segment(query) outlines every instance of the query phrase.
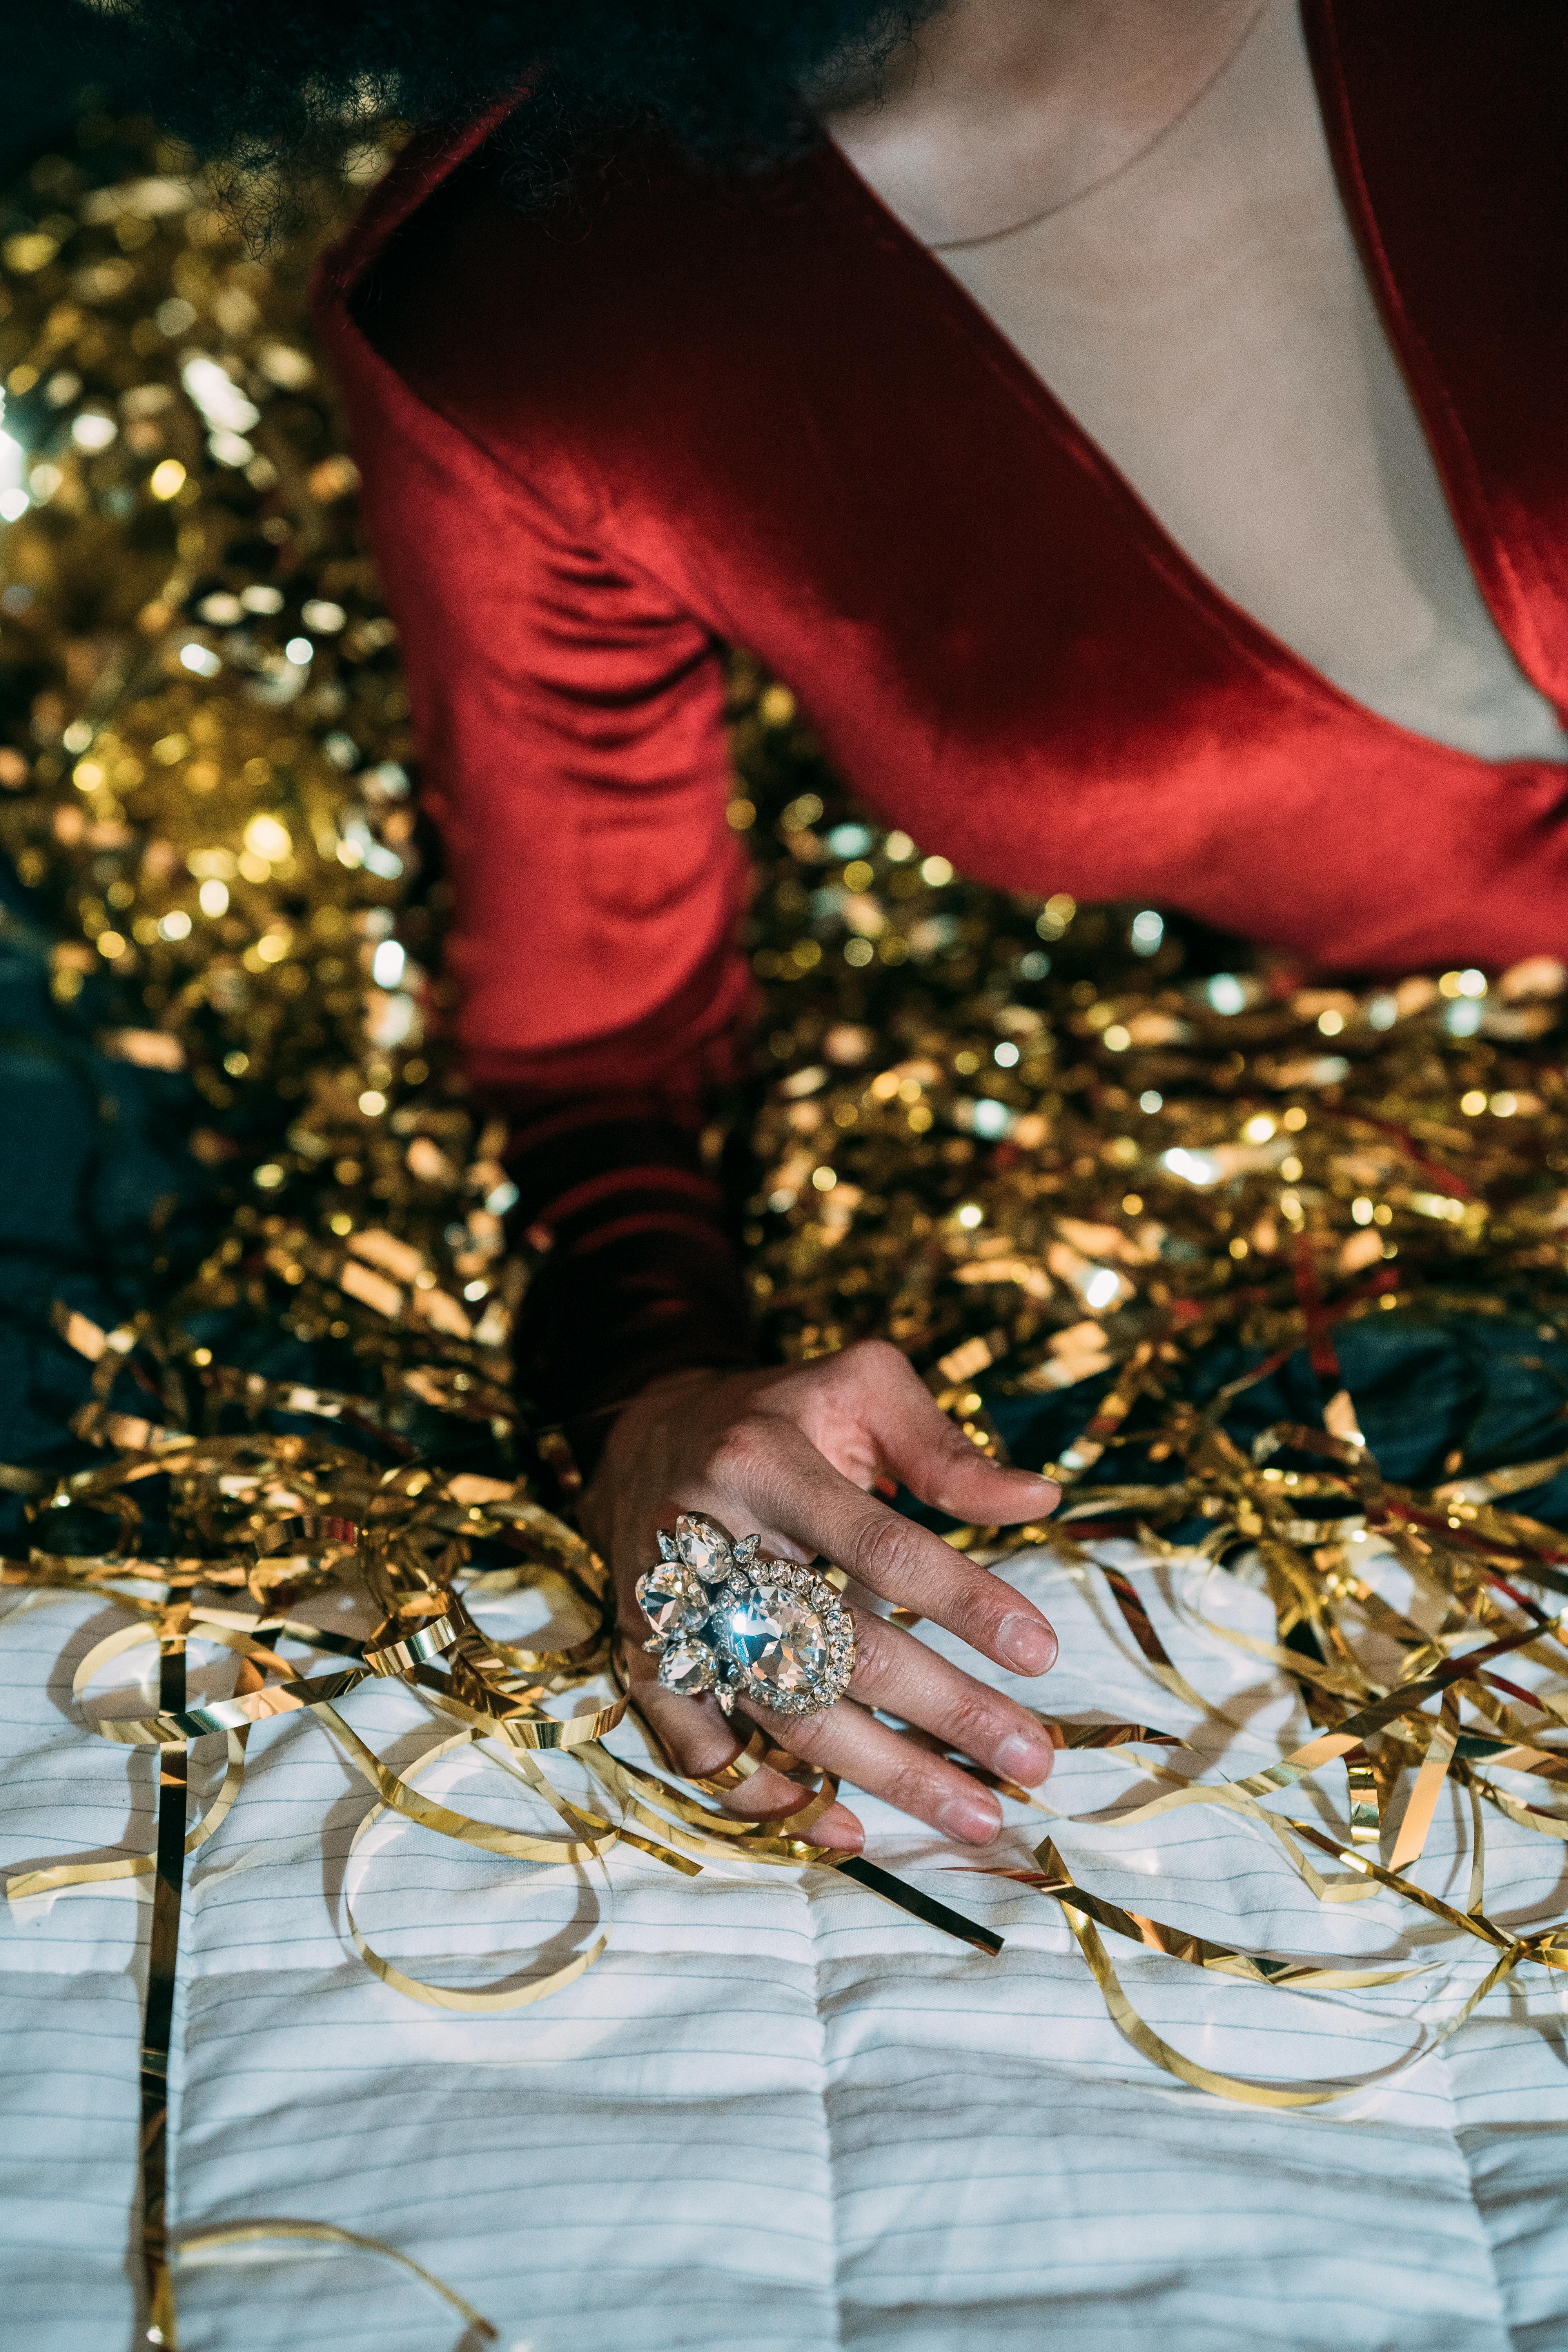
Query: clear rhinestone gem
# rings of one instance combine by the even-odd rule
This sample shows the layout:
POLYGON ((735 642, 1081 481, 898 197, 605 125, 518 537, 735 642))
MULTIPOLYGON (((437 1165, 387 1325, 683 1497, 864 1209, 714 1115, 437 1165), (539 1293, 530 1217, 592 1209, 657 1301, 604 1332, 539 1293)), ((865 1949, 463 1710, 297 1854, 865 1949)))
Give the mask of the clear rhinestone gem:
POLYGON ((731 1570, 734 1549, 729 1535, 719 1524, 701 1515, 680 1515, 677 1520, 676 1541, 680 1559, 707 1583, 721 1583, 731 1570))
POLYGON ((658 1666, 658 1681, 667 1689, 682 1696, 697 1696, 712 1688, 716 1680, 714 1657, 707 1649, 692 1643, 675 1643, 666 1649, 658 1666))
POLYGON ((759 1588, 740 1603, 726 1605, 717 1619, 717 1637, 723 1653, 749 1671, 750 1687, 764 1698, 771 1691, 813 1697, 827 1664, 826 1633, 817 1613, 777 1583, 759 1588))
POLYGON ((671 1639, 700 1631, 710 1612, 709 1600, 686 1569, 679 1563, 661 1563, 637 1579, 636 1599, 656 1633, 671 1639))

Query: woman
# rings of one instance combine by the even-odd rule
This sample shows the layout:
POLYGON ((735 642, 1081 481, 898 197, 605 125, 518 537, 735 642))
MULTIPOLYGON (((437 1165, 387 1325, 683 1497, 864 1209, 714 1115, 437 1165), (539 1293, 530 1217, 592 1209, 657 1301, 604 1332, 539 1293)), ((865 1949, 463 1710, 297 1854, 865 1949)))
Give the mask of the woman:
MULTIPOLYGON (((1568 877, 1568 48, 1550 0, 952 0, 944 9, 645 7, 484 18, 350 11, 279 36, 216 108, 226 134, 265 145, 364 78, 435 127, 406 153, 322 281, 321 321, 353 418, 372 542, 405 643, 410 689, 458 898, 452 958, 472 1079, 510 1108, 524 1220, 553 1240, 545 1282, 561 1401, 604 1440, 584 1515, 617 1570, 642 1703, 682 1769, 711 1774, 738 1745, 716 1705, 659 1687, 631 1588, 675 1511, 698 1508, 795 1555, 824 1554, 1017 1674, 1043 1673, 1056 1644, 1037 1611, 871 1496, 889 1478, 967 1519, 1024 1521, 1050 1507, 1049 1485, 973 1454, 893 1349, 872 1345, 784 1372, 753 1370, 717 1201, 694 1147, 705 1091, 734 1066, 745 1025, 742 856, 726 828, 720 645, 744 644, 802 694, 832 755, 871 804, 979 879, 1093 898, 1143 893, 1342 971, 1505 961, 1563 944, 1568 877)), ((1051 1759, 1028 1713, 868 1612, 851 1698, 801 1724, 760 1717, 800 1753, 973 1843, 995 1835, 1000 1811, 972 1777, 875 1721, 880 1707, 1017 1782, 1038 1783, 1051 1759)), ((180 9, 211 89, 225 7, 180 9)), ((799 1792, 764 1770, 731 1799, 749 1815, 787 1811, 799 1792)), ((816 1834, 853 1846, 859 1825, 839 1806, 816 1834)))

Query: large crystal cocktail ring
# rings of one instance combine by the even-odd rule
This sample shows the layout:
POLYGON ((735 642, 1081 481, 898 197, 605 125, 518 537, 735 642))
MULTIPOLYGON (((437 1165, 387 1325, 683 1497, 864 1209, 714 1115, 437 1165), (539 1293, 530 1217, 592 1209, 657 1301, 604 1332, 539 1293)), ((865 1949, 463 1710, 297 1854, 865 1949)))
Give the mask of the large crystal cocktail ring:
POLYGON ((663 1687, 685 1696, 712 1691, 727 1714, 738 1699, 752 1697, 781 1715, 802 1717, 817 1713, 841 1697, 855 1670, 856 1644, 853 1621, 832 1584, 812 1569, 762 1554, 757 1534, 737 1539, 706 1516, 680 1515, 673 1536, 658 1531, 660 1561, 638 1579, 635 1595, 653 1630, 646 1650, 659 1656, 658 1679, 663 1687))

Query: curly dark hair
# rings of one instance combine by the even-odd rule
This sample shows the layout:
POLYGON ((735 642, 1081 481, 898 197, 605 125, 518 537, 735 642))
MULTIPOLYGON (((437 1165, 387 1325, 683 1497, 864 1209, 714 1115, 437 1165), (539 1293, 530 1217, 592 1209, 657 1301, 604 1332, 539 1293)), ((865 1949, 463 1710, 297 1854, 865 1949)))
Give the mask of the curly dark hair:
POLYGON ((883 65, 943 0, 70 0, 97 62, 120 95, 142 107, 199 155, 253 171, 299 173, 331 160, 381 120, 417 126, 460 122, 512 91, 522 95, 499 142, 508 185, 521 203, 546 202, 570 180, 574 159, 626 125, 658 126, 690 156, 727 167, 753 165, 802 152, 816 136, 805 93, 826 86, 863 98, 875 94, 883 65))

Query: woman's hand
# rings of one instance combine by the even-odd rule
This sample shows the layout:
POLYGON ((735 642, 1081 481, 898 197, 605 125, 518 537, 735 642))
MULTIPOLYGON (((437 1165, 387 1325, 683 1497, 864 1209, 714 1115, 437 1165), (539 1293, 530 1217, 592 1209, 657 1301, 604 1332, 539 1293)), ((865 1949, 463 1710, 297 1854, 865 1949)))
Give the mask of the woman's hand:
MULTIPOLYGON (((1055 1660, 1058 1642, 1047 1619, 1023 1596, 866 1492, 880 1477, 896 1478, 923 1500, 962 1519, 997 1525, 1037 1517, 1054 1507, 1060 1492, 1049 1480, 993 1465, 942 1413, 905 1358, 888 1343, 868 1341, 796 1368, 754 1372, 684 1371, 657 1381, 620 1412, 582 1507, 587 1535, 613 1568, 635 1699, 682 1772, 708 1776, 729 1763, 742 1744, 713 1697, 678 1697, 657 1683, 657 1662, 641 1648, 650 1631, 633 1595, 636 1578, 658 1559, 656 1533, 682 1511, 709 1513, 738 1536, 760 1532, 765 1550, 799 1560, 823 1556, 875 1594, 944 1626, 1014 1674, 1042 1675, 1055 1660)), ((874 1708, 897 1716, 1014 1782, 1034 1786, 1050 1771, 1052 1747, 1030 1714, 874 1613, 857 1610, 858 1666, 847 1698, 813 1717, 783 1718, 749 1698, 739 1703, 783 1748, 862 1787, 956 1839, 985 1844, 1002 1825, 996 1798, 942 1756, 877 1722, 874 1708)), ((771 1819, 800 1806, 800 1788, 764 1767, 725 1801, 744 1818, 771 1819)), ((837 1804, 810 1832, 816 1842, 858 1850, 864 1835, 856 1816, 837 1804)))

